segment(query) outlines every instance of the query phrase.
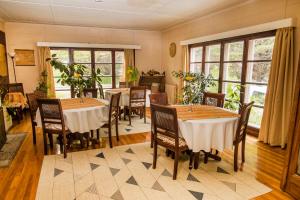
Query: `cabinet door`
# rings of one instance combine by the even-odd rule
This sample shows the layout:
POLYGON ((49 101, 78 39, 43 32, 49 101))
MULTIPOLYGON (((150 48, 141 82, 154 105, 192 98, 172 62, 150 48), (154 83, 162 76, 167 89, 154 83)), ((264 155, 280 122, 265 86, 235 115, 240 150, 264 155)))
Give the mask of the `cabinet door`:
POLYGON ((285 188, 286 192, 293 196, 294 198, 299 199, 300 199, 300 102, 298 102, 298 110, 297 114, 296 123, 292 140, 289 141, 293 141, 291 143, 292 147, 288 155, 290 155, 289 163, 288 167, 286 184, 285 188))

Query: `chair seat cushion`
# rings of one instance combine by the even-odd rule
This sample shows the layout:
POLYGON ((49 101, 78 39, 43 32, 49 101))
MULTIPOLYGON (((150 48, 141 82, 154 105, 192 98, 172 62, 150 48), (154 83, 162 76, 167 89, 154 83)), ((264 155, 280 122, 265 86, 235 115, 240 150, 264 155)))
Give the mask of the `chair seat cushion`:
MULTIPOLYGON (((172 146, 175 146, 175 139, 171 137, 161 134, 158 134, 157 137, 157 139, 162 141, 163 142, 172 146)), ((183 147, 187 146, 187 145, 184 139, 180 137, 179 138, 179 147, 183 147)))
MULTIPOLYGON (((45 123, 45 128, 51 130, 57 131, 62 130, 62 128, 61 124, 55 124, 49 123, 45 123)), ((65 130, 68 131, 68 130, 65 126, 65 130)))

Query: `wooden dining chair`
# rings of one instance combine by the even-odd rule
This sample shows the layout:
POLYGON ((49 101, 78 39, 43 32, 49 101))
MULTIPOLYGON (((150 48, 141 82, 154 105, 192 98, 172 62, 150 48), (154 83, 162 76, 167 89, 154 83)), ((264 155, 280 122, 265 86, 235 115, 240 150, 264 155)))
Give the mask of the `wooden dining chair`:
POLYGON ((119 84, 119 88, 127 88, 126 82, 121 82, 120 80, 119 84))
POLYGON ((23 83, 12 83, 8 84, 8 92, 19 92, 23 94, 24 96, 24 92, 23 83))
POLYGON ((100 83, 99 85, 99 94, 101 99, 104 99, 105 98, 104 93, 103 87, 100 83))
POLYGON ((36 120, 36 112, 38 108, 38 104, 37 99, 43 98, 47 98, 46 97, 45 93, 30 93, 26 94, 26 95, 29 107, 31 121, 33 137, 33 144, 36 144, 36 129, 35 129, 37 125, 36 120))
MULTIPOLYGON (((157 151, 158 145, 162 146, 174 152, 175 152, 174 167, 173 176, 173 180, 176 180, 177 174, 178 163, 181 152, 188 150, 188 146, 183 138, 179 137, 178 123, 177 112, 175 108, 165 106, 156 104, 151 104, 151 111, 152 115, 151 116, 153 124, 154 130, 154 144, 153 165, 153 169, 157 168, 156 167, 157 159, 157 151)), ((192 161, 190 157, 190 164, 192 161)))
POLYGON ((109 110, 108 121, 100 128, 108 128, 109 141, 110 147, 111 148, 113 147, 112 142, 112 125, 115 124, 116 134, 117 141, 119 141, 118 125, 119 109, 119 104, 121 93, 117 93, 112 95, 110 101, 109 110))
POLYGON ((97 98, 97 94, 98 96, 97 91, 99 91, 95 88, 85 88, 83 91, 84 96, 90 98, 97 98))
POLYGON ((204 92, 203 99, 203 105, 210 105, 218 107, 221 107, 221 109, 224 105, 225 94, 219 93, 204 92))
POLYGON ((237 129, 236 131, 235 138, 234 143, 233 141, 234 147, 234 171, 238 171, 238 160, 239 144, 242 143, 241 151, 242 155, 242 163, 246 162, 245 161, 245 152, 246 136, 246 132, 248 124, 250 114, 252 107, 254 104, 253 100, 251 103, 245 104, 242 105, 240 111, 240 116, 237 129))
POLYGON ((139 112, 140 116, 140 118, 144 117, 144 123, 146 123, 146 87, 144 86, 134 86, 130 88, 129 104, 128 108, 124 109, 128 111, 125 112, 128 114, 129 118, 129 125, 131 125, 131 116, 133 111, 137 112, 135 113, 139 112))
MULTIPOLYGON (((150 103, 151 104, 168 105, 168 98, 166 93, 154 93, 149 95, 150 103)), ((150 145, 152 149, 153 146, 153 124, 151 120, 151 143, 150 145)))
MULTIPOLYGON (((44 152, 46 156, 48 154, 47 139, 46 134, 47 134, 51 135, 51 139, 53 134, 58 134, 62 139, 62 143, 60 143, 61 147, 61 149, 63 145, 64 158, 68 157, 67 156, 67 150, 66 146, 67 140, 66 138, 69 133, 70 135, 70 131, 66 129, 64 121, 63 113, 61 103, 62 102, 58 99, 38 99, 39 110, 40 112, 42 124, 44 143, 44 152)), ((53 142, 52 140, 52 144, 53 146, 53 142)))

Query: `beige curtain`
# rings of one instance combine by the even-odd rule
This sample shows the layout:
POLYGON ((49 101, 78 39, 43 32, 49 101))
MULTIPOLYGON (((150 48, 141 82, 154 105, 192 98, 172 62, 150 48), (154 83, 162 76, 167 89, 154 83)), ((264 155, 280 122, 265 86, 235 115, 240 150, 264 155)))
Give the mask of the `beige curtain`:
POLYGON ((269 144, 273 146, 278 146, 285 147, 287 140, 287 135, 288 135, 292 101, 294 94, 296 82, 297 67, 294 63, 294 35, 293 28, 284 28, 277 30, 276 34, 272 60, 269 78, 268 88, 265 101, 265 106, 259 134, 259 140, 269 144))
MULTIPOLYGON (((182 45, 182 68, 180 70, 184 72, 188 72, 190 68, 190 62, 189 49, 188 45, 184 45, 183 47, 182 45)), ((178 90, 178 94, 182 94, 182 89, 184 85, 184 81, 182 80, 180 80, 178 90)), ((179 103, 179 99, 177 99, 177 103, 179 103)))
POLYGON ((125 69, 124 76, 122 78, 123 80, 121 81, 127 81, 127 73, 126 73, 129 66, 133 66, 135 65, 134 54, 134 50, 132 49, 125 49, 124 51, 125 67, 124 65, 125 69))
POLYGON ((42 73, 44 71, 48 72, 47 73, 47 81, 48 89, 47 93, 48 97, 55 97, 55 89, 53 73, 52 66, 51 66, 49 61, 46 61, 47 58, 51 58, 50 48, 48 47, 38 47, 38 61, 40 69, 40 73, 42 73))

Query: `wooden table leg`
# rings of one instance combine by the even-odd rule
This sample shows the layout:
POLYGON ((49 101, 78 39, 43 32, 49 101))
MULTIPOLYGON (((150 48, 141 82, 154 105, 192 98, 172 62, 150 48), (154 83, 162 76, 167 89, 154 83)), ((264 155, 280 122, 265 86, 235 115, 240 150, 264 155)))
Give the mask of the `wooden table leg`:
POLYGON ((218 152, 217 150, 216 154, 210 153, 212 152, 207 152, 203 151, 205 155, 204 158, 204 163, 206 164, 208 162, 208 158, 211 158, 217 161, 221 161, 221 157, 219 155, 218 157, 218 152))
POLYGON ((198 169, 200 157, 200 152, 196 152, 195 154, 194 152, 194 169, 198 169))

